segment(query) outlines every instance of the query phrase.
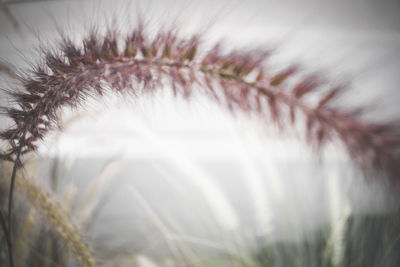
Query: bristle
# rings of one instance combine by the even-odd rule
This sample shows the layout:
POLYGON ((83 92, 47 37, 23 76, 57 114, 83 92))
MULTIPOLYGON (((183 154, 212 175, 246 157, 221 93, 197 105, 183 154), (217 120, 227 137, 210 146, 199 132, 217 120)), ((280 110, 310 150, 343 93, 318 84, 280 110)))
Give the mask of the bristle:
POLYGON ((297 66, 291 66, 293 67, 289 67, 288 69, 281 72, 277 74, 270 79, 270 85, 273 86, 278 86, 282 84, 282 83, 296 72, 298 68, 297 66))
POLYGON ((305 78, 296 85, 292 90, 293 93, 295 97, 299 99, 303 97, 305 95, 309 93, 320 86, 322 83, 322 82, 319 76, 315 75, 311 75, 305 78))
POLYGON ((343 86, 340 86, 330 90, 326 95, 321 98, 316 109, 320 109, 330 102, 332 100, 341 92, 345 89, 343 86))

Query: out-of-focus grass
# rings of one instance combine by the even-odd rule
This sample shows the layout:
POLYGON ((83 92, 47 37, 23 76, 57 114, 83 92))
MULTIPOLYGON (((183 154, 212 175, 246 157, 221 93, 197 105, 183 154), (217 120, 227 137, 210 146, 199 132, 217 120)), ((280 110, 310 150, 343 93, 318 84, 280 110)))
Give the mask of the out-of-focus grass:
MULTIPOLYGON (((224 246, 210 241, 188 236, 173 219, 156 212, 139 192, 133 191, 136 197, 148 214, 148 223, 153 224, 160 230, 152 235, 161 237, 153 244, 148 244, 146 251, 138 251, 133 249, 128 245, 120 245, 116 247, 109 247, 104 244, 90 244, 98 266, 235 266, 308 267, 339 267, 350 266, 359 267, 378 266, 389 267, 400 266, 400 211, 396 210, 390 213, 371 215, 360 215, 354 214, 347 217, 342 234, 342 238, 332 239, 334 224, 324 226, 313 235, 302 235, 290 241, 259 241, 257 249, 242 249, 240 241, 235 244, 224 246), (164 243, 169 247, 169 252, 161 253, 151 250, 164 243), (335 250, 339 246, 342 250, 339 259, 335 258, 335 250)), ((14 256, 16 260, 16 266, 80 266, 68 248, 65 236, 61 236, 50 222, 49 213, 43 212, 36 202, 29 203, 29 199, 19 189, 15 203, 15 229, 13 233, 14 247, 14 256)), ((101 208, 101 189, 105 182, 112 174, 117 160, 112 160, 106 164, 98 177, 92 181, 81 198, 75 198, 73 194, 65 194, 63 200, 70 203, 62 207, 74 207, 73 211, 68 211, 69 221, 75 222, 85 237, 90 228, 92 220, 98 220, 94 215, 97 209, 101 208)), ((61 195, 56 186, 58 177, 62 173, 56 170, 60 162, 54 161, 52 188, 52 197, 60 201, 61 195)), ((6 247, 2 236, 0 236, 2 244, 0 251, 1 266, 7 266, 6 253, 6 247)), ((110 237, 117 240, 120 236, 119 229, 114 229, 115 235, 110 237)), ((2 192, 6 192, 6 185, 2 184, 2 192)), ((113 240, 103 240, 107 243, 113 240)), ((140 239, 132 242, 142 242, 140 239)))
POLYGON ((270 243, 253 256, 258 259, 259 266, 333 266, 369 267, 378 266, 392 267, 400 265, 400 211, 388 214, 380 215, 354 215, 349 218, 346 224, 346 230, 344 236, 344 241, 342 244, 344 253, 340 262, 336 264, 332 261, 332 257, 326 257, 331 255, 329 245, 329 234, 331 226, 328 226, 317 235, 313 241, 301 240, 297 243, 291 242, 286 242, 270 243))

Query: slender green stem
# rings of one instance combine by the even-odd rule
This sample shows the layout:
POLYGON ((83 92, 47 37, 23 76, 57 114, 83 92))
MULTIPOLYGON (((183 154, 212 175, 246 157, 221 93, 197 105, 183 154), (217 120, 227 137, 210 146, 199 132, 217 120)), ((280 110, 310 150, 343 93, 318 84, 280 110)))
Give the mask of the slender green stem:
POLYGON ((9 258, 10 267, 13 267, 13 262, 12 249, 10 237, 10 233, 6 223, 5 216, 2 215, 4 214, 0 212, 0 223, 3 230, 5 239, 6 239, 7 245, 8 250, 9 258))
POLYGON ((13 194, 15 182, 17 166, 16 162, 14 162, 11 178, 10 188, 9 191, 8 208, 8 228, 11 233, 11 224, 12 220, 11 218, 12 206, 13 194))
POLYGON ((10 188, 9 190, 8 209, 8 240, 7 244, 8 244, 9 257, 10 267, 13 267, 13 262, 12 243, 12 206, 13 194, 16 176, 17 167, 17 163, 19 156, 19 154, 14 162, 11 178, 10 188))

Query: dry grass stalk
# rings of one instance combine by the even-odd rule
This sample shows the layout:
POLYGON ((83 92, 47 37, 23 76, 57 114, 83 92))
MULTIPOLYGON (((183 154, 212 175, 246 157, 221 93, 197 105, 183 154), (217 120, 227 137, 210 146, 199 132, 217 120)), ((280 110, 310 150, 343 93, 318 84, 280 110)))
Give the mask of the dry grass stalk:
MULTIPOLYGON (((90 267, 95 266, 95 261, 87 244, 85 243, 83 238, 77 227, 73 224, 67 214, 57 202, 52 198, 51 194, 38 185, 31 179, 26 177, 21 174, 18 174, 16 180, 16 189, 22 193, 27 198, 34 208, 38 209, 45 217, 54 231, 59 235, 81 265, 90 267)), ((3 177, 11 177, 8 173, 3 177)), ((8 170, 10 168, 4 168, 8 170)))

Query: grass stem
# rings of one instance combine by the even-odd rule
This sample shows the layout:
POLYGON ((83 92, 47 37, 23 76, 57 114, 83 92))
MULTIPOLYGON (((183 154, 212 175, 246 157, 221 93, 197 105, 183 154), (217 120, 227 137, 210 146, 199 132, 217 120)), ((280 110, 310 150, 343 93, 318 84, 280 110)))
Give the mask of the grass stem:
POLYGON ((11 181, 10 185, 8 203, 8 226, 7 233, 8 231, 7 237, 8 235, 7 242, 8 246, 9 256, 10 267, 13 267, 13 262, 12 243, 12 204, 14 188, 16 175, 17 167, 17 159, 14 163, 11 177, 11 181))
POLYGON ((7 247, 9 256, 9 261, 10 267, 13 267, 12 247, 11 242, 9 229, 7 226, 5 217, 1 211, 0 213, 0 223, 4 233, 5 238, 7 243, 7 247))

